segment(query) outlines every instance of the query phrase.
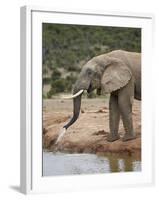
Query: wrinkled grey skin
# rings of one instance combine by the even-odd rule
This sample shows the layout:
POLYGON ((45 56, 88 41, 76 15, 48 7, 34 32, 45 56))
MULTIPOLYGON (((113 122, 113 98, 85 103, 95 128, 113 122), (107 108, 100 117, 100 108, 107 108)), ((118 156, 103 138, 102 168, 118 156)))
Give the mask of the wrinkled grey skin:
MULTIPOLYGON (((110 93, 109 108, 109 119, 110 133, 107 139, 108 141, 112 142, 120 138, 118 134, 119 122, 121 116, 125 130, 125 136, 121 139, 124 141, 130 140, 135 138, 135 134, 133 128, 132 113, 132 109, 133 99, 141 100, 141 57, 140 53, 130 52, 125 51, 121 50, 117 50, 109 53, 97 56, 88 61, 83 67, 76 82, 73 90, 73 94, 77 93, 79 90, 84 89, 89 93, 96 89, 104 94, 110 93)), ((73 116, 71 120, 64 126, 66 129, 70 126, 76 121, 80 113, 81 101, 82 94, 73 100, 73 116)))

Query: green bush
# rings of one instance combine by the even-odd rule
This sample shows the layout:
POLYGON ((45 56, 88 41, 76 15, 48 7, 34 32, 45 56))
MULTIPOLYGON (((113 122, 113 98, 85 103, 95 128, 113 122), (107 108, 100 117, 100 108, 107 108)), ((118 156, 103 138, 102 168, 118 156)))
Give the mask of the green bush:
POLYGON ((51 98, 53 94, 52 89, 48 92, 47 93, 47 98, 51 98))
POLYGON ((96 98, 97 96, 96 92, 92 92, 88 94, 87 93, 87 97, 91 99, 92 98, 96 98))
POLYGON ((49 77, 44 77, 43 80, 43 84, 50 84, 51 80, 49 77))
POLYGON ((55 68, 55 70, 54 68, 51 76, 51 80, 56 80, 60 78, 61 78, 61 72, 59 70, 55 68))
POLYGON ((64 92, 65 88, 65 79, 60 79, 52 81, 51 86, 51 88, 54 94, 57 93, 64 92))

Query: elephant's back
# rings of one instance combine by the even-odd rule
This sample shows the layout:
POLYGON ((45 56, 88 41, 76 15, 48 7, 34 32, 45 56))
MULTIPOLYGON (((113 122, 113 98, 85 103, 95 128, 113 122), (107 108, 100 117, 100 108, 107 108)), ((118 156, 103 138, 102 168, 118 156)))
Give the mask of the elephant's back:
POLYGON ((135 97, 137 100, 141 100, 141 55, 140 53, 130 52, 125 52, 125 56, 127 61, 127 63, 131 69, 134 76, 135 82, 135 97))
POLYGON ((134 52, 130 52, 122 50, 116 50, 114 51, 113 51, 107 54, 108 56, 113 57, 119 59, 123 62, 130 68, 133 73, 135 77, 141 77, 141 53, 134 52))
POLYGON ((141 68, 141 53, 134 52, 130 52, 122 50, 115 50, 107 54, 108 56, 120 59, 125 63, 131 67, 131 68, 137 66, 135 67, 141 68))
POLYGON ((130 52, 122 50, 116 50, 111 52, 110 51, 109 56, 117 58, 122 60, 131 70, 133 74, 135 81, 135 93, 136 99, 141 99, 141 53, 134 52, 130 52))

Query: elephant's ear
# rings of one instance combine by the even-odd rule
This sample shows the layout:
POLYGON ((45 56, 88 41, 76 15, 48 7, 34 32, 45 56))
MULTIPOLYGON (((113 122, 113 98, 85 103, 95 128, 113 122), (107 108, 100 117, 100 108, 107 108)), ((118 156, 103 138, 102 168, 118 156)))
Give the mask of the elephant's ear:
POLYGON ((107 66, 102 77, 101 83, 103 92, 106 93, 110 93, 119 89, 123 87, 128 83, 132 76, 132 74, 129 68, 121 61, 117 59, 116 59, 112 61, 113 62, 108 65, 110 66, 107 66))

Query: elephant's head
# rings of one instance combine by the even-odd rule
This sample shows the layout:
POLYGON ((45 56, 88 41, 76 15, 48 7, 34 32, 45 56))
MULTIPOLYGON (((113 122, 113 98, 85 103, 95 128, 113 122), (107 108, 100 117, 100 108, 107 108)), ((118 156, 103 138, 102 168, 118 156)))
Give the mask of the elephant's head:
POLYGON ((89 93, 93 91, 95 89, 100 90, 104 93, 110 93, 119 89, 123 87, 128 83, 131 78, 132 75, 130 70, 126 64, 120 59, 119 58, 115 58, 106 54, 105 54, 93 58, 84 65, 80 74, 79 75, 78 79, 75 84, 73 91, 73 116, 71 120, 63 127, 66 128, 66 129, 74 123, 77 119, 79 115, 80 111, 81 103, 81 99, 83 91, 85 90, 89 93))

